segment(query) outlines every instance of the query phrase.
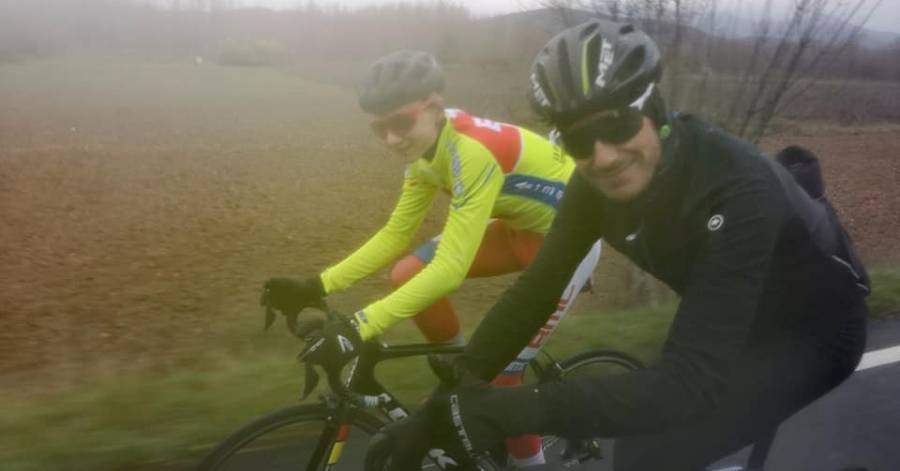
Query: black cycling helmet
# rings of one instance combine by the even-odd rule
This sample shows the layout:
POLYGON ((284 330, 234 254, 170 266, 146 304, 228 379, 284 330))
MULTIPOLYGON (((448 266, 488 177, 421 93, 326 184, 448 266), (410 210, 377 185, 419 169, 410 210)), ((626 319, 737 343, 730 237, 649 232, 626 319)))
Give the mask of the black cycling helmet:
POLYGON ((427 98, 433 93, 442 91, 444 84, 444 78, 442 69, 433 56, 423 51, 401 50, 378 59, 371 67, 364 77, 359 90, 359 104, 365 112, 378 115, 385 114, 409 103, 427 98))
POLYGON ((660 53, 655 43, 648 35, 631 25, 596 19, 565 30, 550 40, 533 62, 531 78, 532 90, 530 97, 535 110, 543 117, 558 127, 564 127, 591 113, 637 106, 659 125, 664 124, 665 116, 660 96, 655 86, 660 79, 662 70, 660 53), (644 107, 649 103, 659 109, 652 113, 644 107))

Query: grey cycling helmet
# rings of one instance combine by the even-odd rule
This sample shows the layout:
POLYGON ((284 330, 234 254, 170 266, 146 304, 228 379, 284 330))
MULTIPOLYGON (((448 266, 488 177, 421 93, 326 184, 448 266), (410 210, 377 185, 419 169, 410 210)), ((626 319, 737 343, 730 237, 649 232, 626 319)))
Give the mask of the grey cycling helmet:
POLYGON ((384 114, 412 102, 426 98, 434 92, 440 92, 444 85, 444 78, 442 69, 433 56, 423 51, 401 50, 378 59, 371 67, 364 77, 359 90, 359 104, 364 111, 371 114, 384 114))
MULTIPOLYGON (((563 127, 591 113, 633 106, 637 102, 642 109, 646 103, 652 103, 657 109, 663 106, 655 85, 660 79, 662 70, 660 53, 655 43, 648 35, 629 24, 624 24, 598 19, 567 29, 550 40, 537 56, 532 68, 530 97, 533 106, 542 117, 559 127, 563 127)), ((650 116, 654 121, 663 120, 665 116, 650 116)))

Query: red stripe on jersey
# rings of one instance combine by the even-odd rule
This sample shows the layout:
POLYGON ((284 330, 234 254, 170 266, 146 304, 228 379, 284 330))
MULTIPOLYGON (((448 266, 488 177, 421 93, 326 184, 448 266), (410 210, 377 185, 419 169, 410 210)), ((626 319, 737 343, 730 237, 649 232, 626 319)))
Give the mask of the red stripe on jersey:
POLYGON ((501 167, 504 173, 510 173, 515 167, 521 154, 522 141, 519 129, 514 126, 472 116, 458 110, 448 110, 448 115, 456 131, 479 142, 487 148, 501 167))

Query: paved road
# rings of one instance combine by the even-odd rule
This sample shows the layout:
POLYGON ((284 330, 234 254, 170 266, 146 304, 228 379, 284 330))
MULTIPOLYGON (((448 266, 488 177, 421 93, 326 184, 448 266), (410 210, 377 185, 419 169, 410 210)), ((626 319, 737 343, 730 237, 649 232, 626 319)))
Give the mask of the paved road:
MULTIPOLYGON (((834 471, 846 466, 864 466, 873 471, 900 471, 900 363, 895 362, 858 371, 846 382, 784 423, 778 433, 766 467, 767 471, 834 471)), ((879 351, 900 345, 900 320, 874 322, 870 325, 867 352, 879 351)), ((744 450, 736 456, 723 460, 720 464, 741 463, 748 451, 744 450)))

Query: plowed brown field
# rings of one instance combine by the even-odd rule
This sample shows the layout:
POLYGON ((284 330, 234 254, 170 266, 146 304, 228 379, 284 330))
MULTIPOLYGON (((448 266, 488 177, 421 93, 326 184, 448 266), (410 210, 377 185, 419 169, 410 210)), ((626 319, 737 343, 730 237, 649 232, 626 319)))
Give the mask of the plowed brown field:
MULTIPOLYGON (((370 136, 349 89, 303 81, 283 71, 222 69, 218 67, 116 62, 95 59, 0 66, 0 386, 12 387, 38 379, 74 381, 98 367, 150 366, 180 361, 230 342, 235 323, 258 326, 256 301, 262 280, 271 275, 315 273, 359 245, 386 217, 398 193, 403 163, 385 153, 370 136)), ((827 129, 770 139, 763 146, 770 151, 790 142, 805 145, 821 153, 830 193, 867 261, 878 262, 900 260, 900 156, 900 126, 855 130, 827 129)), ((509 278, 470 282, 455 297, 472 322, 509 278)), ((623 262, 614 256, 601 267, 601 289, 581 309, 622 302, 623 262)), ((335 301, 349 310, 387 289, 382 273, 335 301)), ((422 239, 438 231, 443 214, 439 202, 421 234, 422 239)))

